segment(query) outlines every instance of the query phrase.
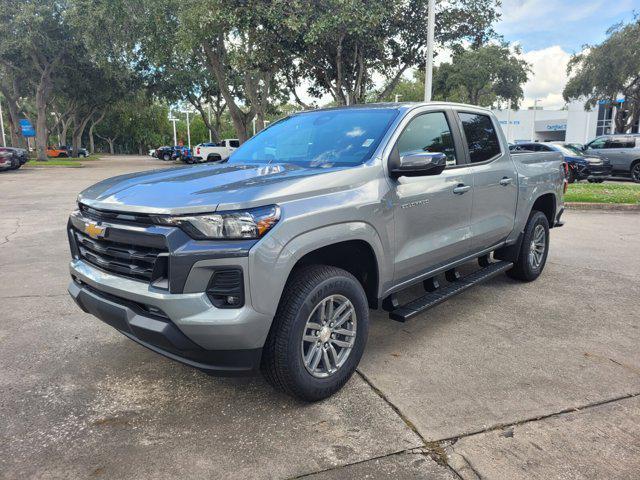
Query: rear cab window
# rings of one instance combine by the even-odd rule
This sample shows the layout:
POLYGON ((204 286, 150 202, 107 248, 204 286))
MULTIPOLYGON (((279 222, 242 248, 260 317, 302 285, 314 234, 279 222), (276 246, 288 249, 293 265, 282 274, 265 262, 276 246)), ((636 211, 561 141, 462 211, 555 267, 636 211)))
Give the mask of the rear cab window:
POLYGON ((500 142, 493 122, 490 116, 484 114, 464 112, 458 112, 459 118, 462 124, 464 137, 469 151, 470 163, 479 163, 491 160, 501 154, 500 142))

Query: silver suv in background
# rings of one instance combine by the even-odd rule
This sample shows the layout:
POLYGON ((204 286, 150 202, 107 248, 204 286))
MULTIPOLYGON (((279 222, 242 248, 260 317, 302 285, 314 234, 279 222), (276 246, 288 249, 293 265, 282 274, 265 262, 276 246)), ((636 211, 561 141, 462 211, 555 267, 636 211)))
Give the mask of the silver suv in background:
POLYGON ((499 124, 491 111, 473 106, 437 103, 362 105, 297 113, 275 123, 236 149, 228 162, 129 174, 102 181, 82 192, 67 225, 71 251, 69 292, 79 306, 150 350, 212 374, 246 374, 261 370, 274 387, 309 402, 330 396, 345 384, 356 369, 367 342, 370 309, 384 308, 392 320, 406 321, 446 299, 502 272, 520 281, 534 281, 543 271, 549 249, 549 228, 561 225, 566 178, 561 155, 556 152, 527 152, 511 154, 499 124), (401 305, 397 293, 419 283, 427 292, 401 305), (478 268, 466 277, 459 275, 458 266, 475 261, 478 268))
POLYGON ((584 149, 586 154, 594 154, 610 162, 613 170, 613 174, 630 175, 634 182, 640 183, 640 134, 618 134, 598 137, 585 145, 584 149))

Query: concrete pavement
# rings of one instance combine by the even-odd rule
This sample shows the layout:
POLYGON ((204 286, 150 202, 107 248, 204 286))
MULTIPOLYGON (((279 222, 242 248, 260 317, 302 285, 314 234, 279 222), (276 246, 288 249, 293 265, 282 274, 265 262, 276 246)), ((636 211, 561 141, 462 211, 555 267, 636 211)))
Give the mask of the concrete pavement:
POLYGON ((162 162, 144 157, 119 157, 88 163, 87 168, 26 168, 0 174, 0 414, 0 478, 218 478, 454 478, 634 478, 639 470, 640 420, 640 325, 636 299, 640 293, 640 215, 621 212, 567 212, 565 227, 552 231, 550 262, 540 280, 525 285, 501 276, 456 298, 405 324, 393 323, 381 312, 373 312, 369 343, 358 373, 338 396, 313 405, 302 404, 274 392, 262 379, 215 379, 147 351, 83 312, 66 296, 68 251, 64 227, 78 191, 104 178, 133 171, 168 167, 162 162))

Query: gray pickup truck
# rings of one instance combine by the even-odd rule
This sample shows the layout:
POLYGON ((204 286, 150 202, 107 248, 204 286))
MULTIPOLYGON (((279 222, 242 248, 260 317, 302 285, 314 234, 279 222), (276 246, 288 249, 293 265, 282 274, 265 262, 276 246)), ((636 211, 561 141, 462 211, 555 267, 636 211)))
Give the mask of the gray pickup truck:
POLYGON ((383 308, 393 320, 405 321, 461 291, 502 272, 521 281, 535 280, 544 268, 549 246, 549 228, 561 225, 566 172, 558 152, 510 154, 499 124, 489 111, 471 106, 446 103, 367 105, 303 112, 284 118, 243 144, 225 164, 175 168, 126 175, 105 180, 83 191, 67 226, 72 255, 69 293, 82 308, 149 349, 211 374, 228 375, 262 372, 274 387, 306 401, 322 400, 340 389, 355 371, 367 342, 369 309, 383 308), (397 293, 415 284, 423 284, 425 293, 401 306, 397 293), (474 261, 478 268, 463 278, 457 267, 474 261))

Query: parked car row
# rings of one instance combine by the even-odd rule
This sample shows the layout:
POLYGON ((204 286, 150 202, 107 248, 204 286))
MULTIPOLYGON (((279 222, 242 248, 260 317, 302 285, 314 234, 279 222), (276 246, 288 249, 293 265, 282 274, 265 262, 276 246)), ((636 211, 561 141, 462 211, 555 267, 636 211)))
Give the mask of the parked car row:
POLYGON ((208 162, 221 163, 226 161, 234 150, 239 147, 240 143, 238 139, 226 139, 219 142, 211 142, 201 143, 197 145, 192 149, 182 146, 177 145, 173 146, 162 146, 149 151, 149 155, 165 161, 178 160, 191 164, 208 162))
POLYGON ((601 183, 612 175, 619 176, 630 176, 634 182, 640 183, 640 134, 617 134, 598 137, 585 145, 575 143, 555 142, 527 142, 510 145, 510 151, 515 152, 548 152, 553 151, 561 153, 567 166, 567 179, 570 184, 584 179, 591 183, 601 183))
POLYGON ((28 154, 25 149, 9 147, 0 147, 0 171, 9 170, 15 170, 19 168, 23 165, 28 161, 28 154))
MULTIPOLYGON (((65 146, 49 146, 46 152, 48 157, 55 158, 64 158, 73 157, 73 148, 65 146)), ((84 148, 78 148, 79 156, 85 158, 89 156, 88 150, 84 148)))

